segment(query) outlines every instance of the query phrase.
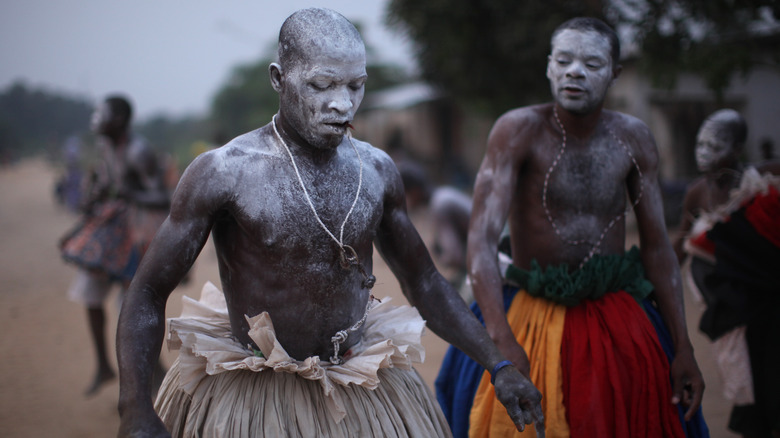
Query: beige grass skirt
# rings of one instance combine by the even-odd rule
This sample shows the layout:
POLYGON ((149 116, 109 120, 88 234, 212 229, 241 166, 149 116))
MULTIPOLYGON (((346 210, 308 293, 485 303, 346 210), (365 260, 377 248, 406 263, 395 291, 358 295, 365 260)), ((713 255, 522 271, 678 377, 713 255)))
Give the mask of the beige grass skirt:
POLYGON ((425 325, 415 308, 390 306, 388 297, 373 306, 366 319, 364 335, 360 343, 351 349, 352 354, 343 364, 333 365, 314 356, 301 361, 290 358, 276 339, 270 317, 265 313, 249 318, 250 336, 264 354, 260 358, 237 343, 230 335, 230 327, 223 294, 209 282, 204 288, 199 302, 185 297, 182 317, 169 319, 169 349, 180 348, 180 354, 167 374, 158 394, 155 408, 173 437, 450 437, 451 433, 435 398, 411 364, 424 361, 424 351, 420 341, 425 325))

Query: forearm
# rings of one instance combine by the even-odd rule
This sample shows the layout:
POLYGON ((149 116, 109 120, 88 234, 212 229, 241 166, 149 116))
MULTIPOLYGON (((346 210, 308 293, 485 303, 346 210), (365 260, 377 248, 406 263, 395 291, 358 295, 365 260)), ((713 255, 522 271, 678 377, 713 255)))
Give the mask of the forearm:
POLYGON ((688 334, 685 318, 680 269, 677 260, 671 255, 672 251, 658 246, 647 250, 643 249, 642 254, 643 262, 646 268, 646 273, 649 281, 654 285, 656 302, 670 332, 676 351, 692 348, 688 334))
POLYGON ((431 276, 429 290, 415 300, 415 304, 430 329, 445 341, 455 346, 489 371, 498 363, 505 359, 488 335, 485 329, 457 293, 441 275, 436 273, 431 276))
POLYGON ((470 275, 474 295, 482 313, 487 331, 492 340, 499 345, 508 340, 514 340, 514 336, 506 318, 506 311, 503 298, 503 281, 496 255, 491 258, 490 253, 497 254, 497 244, 494 253, 492 248, 480 250, 478 245, 475 249, 474 254, 470 255, 469 266, 470 275))
POLYGON ((146 410, 152 408, 152 373, 155 365, 158 360, 163 341, 165 325, 164 314, 165 303, 154 297, 149 289, 145 288, 134 289, 130 288, 120 314, 117 331, 117 354, 120 376, 120 387, 119 408, 120 416, 127 412, 133 412, 146 410))

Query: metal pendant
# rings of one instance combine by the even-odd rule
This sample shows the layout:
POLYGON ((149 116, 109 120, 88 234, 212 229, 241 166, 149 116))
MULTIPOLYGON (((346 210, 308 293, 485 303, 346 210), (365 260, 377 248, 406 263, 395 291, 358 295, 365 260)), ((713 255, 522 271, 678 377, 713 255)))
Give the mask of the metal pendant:
POLYGON ((361 286, 365 289, 372 289, 374 286, 376 282, 376 277, 373 275, 368 275, 363 281, 361 286))

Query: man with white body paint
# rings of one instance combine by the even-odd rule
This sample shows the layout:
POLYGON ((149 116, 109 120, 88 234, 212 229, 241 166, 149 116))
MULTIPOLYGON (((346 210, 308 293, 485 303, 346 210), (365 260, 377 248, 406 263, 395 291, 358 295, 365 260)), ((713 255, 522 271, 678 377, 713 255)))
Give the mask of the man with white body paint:
MULTIPOLYGON (((547 72, 555 102, 511 110, 498 119, 489 136, 486 154, 476 179, 468 243, 468 264, 474 292, 491 337, 502 352, 542 391, 547 436, 630 437, 683 437, 677 404, 684 403, 686 420, 692 418, 700 405, 704 384, 693 353, 684 318, 679 271, 663 220, 661 197, 657 181, 658 153, 648 126, 632 116, 602 109, 605 95, 619 73, 619 42, 613 30, 598 19, 577 18, 560 25, 553 34, 547 72), (506 220, 510 226, 512 265, 502 273, 495 252, 506 220), (637 219, 642 250, 626 251, 626 212, 632 206, 637 219), (668 347, 673 356, 671 367, 660 342, 668 326, 668 347)), ((515 430, 502 419, 488 379, 483 376, 471 410, 470 436, 514 436, 515 430)))
POLYGON ((780 162, 771 161, 752 166, 745 166, 740 159, 747 139, 748 129, 745 119, 734 109, 721 109, 708 116, 698 131, 695 152, 697 166, 702 175, 689 185, 683 203, 683 214, 674 246, 692 293, 706 304, 698 328, 712 340, 713 355, 723 380, 723 396, 734 404, 727 427, 745 437, 767 437, 780 435, 780 379, 777 373, 780 357, 777 351, 780 329, 776 314, 780 304, 780 297, 777 293, 780 275, 777 270, 780 261, 780 162))
POLYGON ((435 269, 427 250, 406 214, 404 191, 399 174, 389 155, 349 136, 348 128, 365 92, 365 49, 357 30, 342 16, 327 9, 306 9, 292 14, 282 26, 279 39, 279 62, 269 65, 272 86, 280 95, 279 112, 268 125, 238 137, 220 148, 202 154, 187 168, 175 192, 170 215, 157 235, 132 284, 120 317, 118 336, 121 436, 306 436, 447 436, 451 435, 432 395, 410 363, 423 357, 419 339, 425 323, 441 337, 462 349, 495 375, 496 392, 519 429, 542 418, 539 391, 503 357, 454 290, 435 269), (212 286, 205 287, 200 302, 185 302, 183 317, 169 321, 169 341, 182 350, 165 379, 154 407, 150 396, 150 373, 163 339, 165 301, 212 233, 224 295, 212 286), (406 297, 416 308, 394 307, 371 296, 373 244, 379 250, 398 279, 406 297))

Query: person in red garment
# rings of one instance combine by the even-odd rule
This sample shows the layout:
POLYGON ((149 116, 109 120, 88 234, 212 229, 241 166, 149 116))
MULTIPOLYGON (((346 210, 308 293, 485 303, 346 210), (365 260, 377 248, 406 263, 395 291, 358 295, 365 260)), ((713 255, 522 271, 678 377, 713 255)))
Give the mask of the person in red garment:
MULTIPOLYGON (((603 108, 606 93, 620 73, 618 39, 613 29, 595 18, 575 18, 560 25, 552 34, 547 73, 555 102, 510 110, 497 120, 489 135, 486 154, 476 179, 468 245, 468 265, 475 295, 491 337, 502 352, 542 391, 546 429, 549 436, 596 437, 685 437, 677 404, 682 404, 686 421, 698 415, 704 386, 685 324, 680 273, 664 222, 658 178, 658 152, 650 129, 637 118, 603 108), (512 265, 501 273, 496 255, 502 230, 508 219, 510 230, 512 265), (641 249, 626 250, 626 216, 631 209, 636 215, 641 249), (505 294, 515 294, 505 308, 505 294)), ((470 436, 513 436, 518 432, 503 420, 488 377, 484 375, 475 397, 470 419, 470 436)))
POLYGON ((780 341, 780 323, 776 317, 776 309, 780 308, 780 296, 776 293, 780 280, 780 212, 780 162, 769 161, 750 167, 740 161, 748 135, 747 123, 739 112, 732 109, 721 109, 708 116, 699 129, 696 145, 696 163, 702 175, 689 185, 683 204, 683 214, 674 246, 692 292, 706 304, 698 328, 713 341, 712 347, 717 364, 722 376, 724 397, 734 404, 727 428, 747 438, 780 436, 780 380, 776 371, 780 366, 780 354, 776 347, 780 341))

